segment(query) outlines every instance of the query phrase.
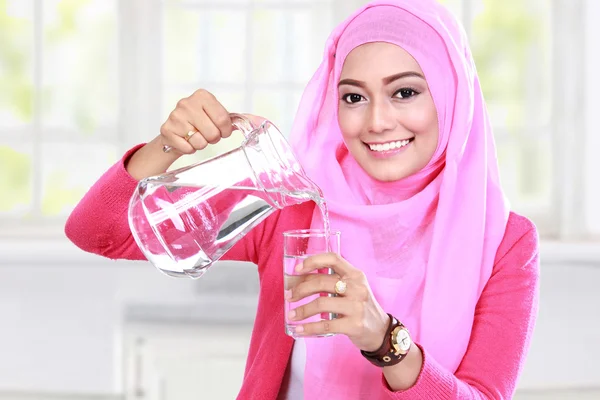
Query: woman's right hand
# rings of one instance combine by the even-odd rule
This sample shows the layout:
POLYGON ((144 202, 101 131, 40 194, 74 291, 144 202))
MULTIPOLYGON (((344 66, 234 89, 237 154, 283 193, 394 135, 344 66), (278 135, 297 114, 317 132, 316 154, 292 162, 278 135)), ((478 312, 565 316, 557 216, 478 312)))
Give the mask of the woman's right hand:
POLYGON ((215 144, 223 138, 229 137, 232 132, 232 123, 229 113, 213 94, 203 89, 199 89, 190 96, 179 101, 176 106, 160 129, 160 135, 162 143, 171 147, 173 151, 183 154, 192 154, 198 150, 202 150, 210 144, 215 144))
POLYGON ((232 122, 228 112, 212 93, 200 88, 190 96, 180 100, 160 129, 160 133, 157 137, 135 152, 126 163, 126 168, 128 172, 134 179, 139 180, 164 173, 182 154, 191 154, 198 150, 204 149, 208 144, 215 144, 222 138, 228 138, 232 132, 232 122), (171 146, 171 150, 167 152, 163 151, 164 146, 171 146))

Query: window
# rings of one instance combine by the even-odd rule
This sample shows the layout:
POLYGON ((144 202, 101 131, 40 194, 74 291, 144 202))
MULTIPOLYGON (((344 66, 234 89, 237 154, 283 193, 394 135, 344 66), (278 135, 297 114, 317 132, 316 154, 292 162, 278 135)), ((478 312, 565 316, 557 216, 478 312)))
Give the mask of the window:
MULTIPOLYGON (((0 194, 0 234, 13 234, 20 229, 25 235, 38 234, 45 225, 50 233, 59 236, 66 216, 92 183, 132 145, 152 139, 177 101, 201 87, 211 91, 231 112, 247 112, 268 116, 284 132, 288 131, 303 88, 320 62, 324 43, 333 26, 365 1, 267 0, 0 0, 0 194)), ((468 33, 495 131, 503 184, 514 210, 532 218, 546 238, 585 239, 600 233, 600 216, 595 205, 600 201, 591 171, 600 169, 600 160, 588 145, 594 143, 591 99, 595 98, 594 59, 585 56, 593 47, 596 29, 592 17, 600 12, 594 0, 438 0, 450 7, 462 21, 468 33), (588 99, 587 107, 582 107, 581 98, 588 99), (579 22, 586 16, 589 24, 579 22)), ((210 156, 238 143, 231 139, 179 163, 187 163, 200 156, 210 156)))
POLYGON ((494 130, 503 186, 514 210, 534 219, 538 225, 543 225, 543 233, 549 234, 556 233, 557 228, 548 217, 554 212, 553 189, 556 164, 553 159, 553 145, 551 124, 552 96, 552 35, 550 30, 552 5, 550 0, 507 0, 503 1, 481 0, 446 0, 441 2, 447 4, 463 23, 467 32, 494 130))
MULTIPOLYGON (((303 0, 299 1, 201 0, 189 1, 167 0, 163 7, 163 68, 162 75, 163 89, 162 115, 165 120, 178 100, 191 94, 198 88, 204 88, 213 93, 230 112, 244 112, 267 116, 284 132, 289 132, 302 91, 321 61, 323 47, 333 24, 333 12, 332 1, 303 0)), ((236 141, 223 141, 192 157, 210 157, 233 145, 236 141)))
MULTIPOLYGON (((277 1, 247 0, 182 1, 174 0, 0 0, 0 130, 0 229, 0 235, 60 235, 65 218, 93 182, 132 145, 151 139, 178 99, 189 95, 198 88, 205 88, 215 93, 229 110, 267 115, 283 130, 288 129, 304 85, 318 65, 324 42, 333 24, 333 2, 304 0, 277 1)), ((236 143, 233 139, 202 153, 209 156, 236 143)))
POLYGON ((0 0, 0 113, 0 225, 3 231, 14 232, 14 228, 29 225, 55 224, 66 216, 75 202, 83 195, 90 184, 118 155, 118 90, 116 54, 118 48, 117 35, 116 0, 79 0, 69 1, 47 0, 0 0))
POLYGON ((594 0, 563 1, 559 0, 439 0, 451 8, 462 21, 469 37, 494 128, 503 184, 514 210, 534 219, 543 238, 570 241, 592 240, 600 234, 600 219, 596 205, 600 199, 593 176, 600 168, 600 163, 589 146, 595 143, 591 116, 585 114, 593 109, 589 104, 598 87, 593 72, 596 61, 591 38, 598 36, 595 21, 600 10, 594 0))

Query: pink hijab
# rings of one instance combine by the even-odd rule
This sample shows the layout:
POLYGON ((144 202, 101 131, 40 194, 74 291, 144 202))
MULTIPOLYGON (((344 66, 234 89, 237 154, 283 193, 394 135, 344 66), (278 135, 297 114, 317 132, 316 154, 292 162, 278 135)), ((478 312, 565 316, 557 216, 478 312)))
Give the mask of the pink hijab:
MULTIPOLYGON (((360 9, 335 29, 328 39, 323 61, 304 91, 290 137, 291 145, 307 173, 322 189, 329 208, 332 228, 342 232, 342 256, 365 273, 375 296, 385 311, 394 315, 408 327, 415 341, 424 347, 428 355, 450 371, 456 371, 468 346, 477 301, 491 273, 497 249, 503 237, 510 209, 501 189, 493 135, 473 61, 464 32, 451 14, 434 0, 398 0, 394 1, 374 1, 360 9), (337 120, 338 93, 337 85, 344 60, 352 49, 362 44, 377 41, 393 43, 403 48, 415 58, 424 72, 438 112, 439 132, 438 148, 429 164, 416 175, 397 182, 383 183, 371 179, 347 152, 337 120)), ((381 383, 381 370, 367 362, 345 335, 338 335, 327 339, 306 339, 305 398, 310 398, 376 399, 381 383)), ((313 227, 322 227, 322 217, 315 210, 313 227)))

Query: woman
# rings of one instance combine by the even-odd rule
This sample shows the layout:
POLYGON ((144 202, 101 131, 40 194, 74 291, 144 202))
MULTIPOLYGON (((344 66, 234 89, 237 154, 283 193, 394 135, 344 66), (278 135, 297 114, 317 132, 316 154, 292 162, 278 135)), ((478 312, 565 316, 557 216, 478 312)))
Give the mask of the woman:
MULTIPOLYGON (((322 226, 320 214, 310 202, 275 212, 227 252, 224 259, 252 261, 258 265, 261 287, 258 309, 240 398, 245 399, 414 399, 511 399, 529 346, 537 310, 538 294, 538 246, 535 226, 525 218, 510 212, 500 186, 493 137, 476 72, 464 33, 450 14, 433 0, 375 1, 357 11, 331 33, 322 63, 304 92, 290 137, 293 148, 310 177, 322 188, 329 209, 332 228, 342 232, 341 257, 323 253, 308 259, 298 267, 302 273, 330 265, 337 275, 310 279, 284 295, 281 268, 283 231, 322 226), (283 333, 283 296, 294 301, 318 292, 338 293, 342 295, 296 308, 297 321, 317 313, 331 312, 343 315, 335 321, 300 325, 304 335, 327 332, 338 333, 334 338, 293 340, 283 333)), ((179 155, 192 153, 231 135, 231 123, 227 112, 211 93, 201 90, 180 102, 161 128, 161 134, 146 145, 132 149, 96 183, 73 212, 66 226, 67 236, 82 249, 112 258, 144 259, 129 232, 126 217, 127 203, 138 179, 165 171, 179 155), (164 145, 172 146, 174 151, 163 152, 164 145)))

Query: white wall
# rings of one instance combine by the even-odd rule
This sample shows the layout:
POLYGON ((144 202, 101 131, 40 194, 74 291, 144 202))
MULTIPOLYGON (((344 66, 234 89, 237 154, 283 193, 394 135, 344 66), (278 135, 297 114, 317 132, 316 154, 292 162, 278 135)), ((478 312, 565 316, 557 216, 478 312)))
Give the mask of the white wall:
POLYGON ((554 264, 551 259, 546 262, 542 261, 540 309, 535 333, 527 363, 519 385, 522 388, 545 388, 600 387, 600 317, 598 309, 600 302, 600 291, 596 290, 600 279, 600 260, 593 263, 554 264))
MULTIPOLYGON (((0 391, 38 391, 90 393, 117 393, 122 390, 121 351, 122 322, 127 308, 136 305, 179 306, 204 305, 202 293, 211 296, 215 295, 215 286, 223 287, 221 274, 215 273, 205 282, 171 278, 160 273, 147 263, 108 260, 81 252, 65 240, 59 242, 13 241, 0 241, 0 313, 0 391)), ((256 275, 255 266, 239 263, 228 269, 241 279, 241 291, 253 290, 253 283, 236 272, 241 267, 251 279, 256 275)), ((249 318, 253 318, 252 305, 250 301, 250 311, 242 311, 249 318)), ((240 302, 248 303, 245 297, 237 297, 240 302)))
POLYGON ((600 1, 592 0, 587 0, 584 25, 587 39, 583 44, 585 49, 585 95, 582 100, 586 111, 586 128, 588 142, 585 147, 586 173, 584 184, 586 190, 590 192, 584 205, 588 228, 598 237, 600 237, 600 201, 600 188, 598 174, 600 170, 600 157, 597 156, 597 152, 600 147, 600 131, 597 120, 600 103, 600 73, 600 46, 597 41, 600 36, 600 26, 598 22, 600 15, 600 1))

